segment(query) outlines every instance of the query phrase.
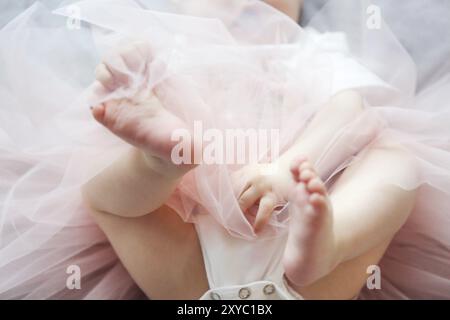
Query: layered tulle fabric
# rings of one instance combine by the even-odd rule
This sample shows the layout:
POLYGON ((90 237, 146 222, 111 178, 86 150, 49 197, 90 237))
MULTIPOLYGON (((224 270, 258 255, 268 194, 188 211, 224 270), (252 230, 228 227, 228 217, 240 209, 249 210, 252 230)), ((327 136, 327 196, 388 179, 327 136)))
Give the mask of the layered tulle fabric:
MULTIPOLYGON (((303 28, 262 2, 241 0, 125 1, 88 0, 68 3, 52 11, 40 2, 36 3, 0 30, 0 298, 132 298, 142 296, 121 265, 106 239, 89 216, 80 196, 80 187, 130 147, 93 121, 88 107, 112 98, 133 98, 158 86, 163 88, 162 103, 191 126, 200 122, 203 129, 278 130, 280 151, 286 150, 312 117, 334 93, 347 89, 356 89, 364 95, 367 106, 363 115, 342 130, 325 146, 316 166, 326 181, 357 158, 358 153, 374 126, 379 139, 399 142, 414 155, 418 173, 404 181, 385 180, 406 189, 420 188, 419 197, 413 214, 395 238, 381 264, 384 290, 362 292, 364 298, 448 298, 450 290, 449 255, 450 165, 450 63, 443 61, 440 70, 421 82, 420 91, 416 90, 416 65, 422 70, 432 69, 426 59, 412 60, 400 40, 409 39, 409 49, 424 50, 413 37, 420 24, 393 34, 382 18, 392 13, 388 7, 356 1, 332 1, 303 28), (152 59, 138 68, 141 72, 131 71, 111 54, 116 48, 136 42, 147 42, 152 49, 152 59), (94 69, 102 58, 129 79, 129 85, 111 93, 102 92, 94 82, 94 69), (66 283, 72 264, 81 267, 82 290, 68 290, 66 283)), ((184 220, 194 222, 199 206, 209 213, 234 236, 250 240, 255 237, 251 225, 238 207, 230 176, 244 164, 204 164, 187 174, 168 202, 184 220)), ((273 216, 263 236, 275 236, 287 231, 288 210, 283 210, 273 216)), ((262 149, 257 154, 259 162, 270 161, 270 148, 262 149)), ((447 50, 445 45, 428 50, 447 50)), ((447 8, 436 3, 439 12, 447 8)))

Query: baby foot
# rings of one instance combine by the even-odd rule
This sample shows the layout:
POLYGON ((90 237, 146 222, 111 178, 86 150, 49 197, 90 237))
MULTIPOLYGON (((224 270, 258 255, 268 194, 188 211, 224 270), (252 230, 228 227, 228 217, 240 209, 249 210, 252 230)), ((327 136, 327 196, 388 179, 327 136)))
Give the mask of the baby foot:
POLYGON ((314 170, 311 164, 302 157, 292 163, 291 171, 292 175, 297 183, 290 198, 290 212, 291 216, 289 233, 283 259, 286 277, 294 284, 300 286, 305 286, 312 283, 327 274, 337 266, 337 260, 334 256, 334 246, 332 214, 332 207, 323 183, 314 170))
MULTIPOLYGON (((143 151, 149 157, 154 157, 166 163, 172 163, 171 158, 172 149, 178 142, 171 139, 174 129, 187 129, 186 123, 167 110, 161 103, 158 97, 158 92, 150 92, 146 95, 140 94, 139 99, 127 100, 112 100, 92 108, 92 112, 95 119, 120 138, 143 151)), ((105 61, 96 68, 96 79, 105 91, 113 91, 128 84, 128 76, 121 71, 117 71, 116 66, 124 65, 132 72, 147 72, 147 66, 150 61, 150 48, 143 43, 139 43, 118 52, 107 61, 114 61, 112 65, 105 61)), ((186 168, 193 167, 187 163, 186 168)))
POLYGON ((257 233, 267 224, 272 214, 277 208, 281 208, 287 201, 288 190, 292 189, 295 185, 289 170, 289 166, 284 166, 280 161, 276 161, 272 164, 249 164, 233 174, 232 178, 235 189, 240 186, 240 182, 244 182, 244 188, 240 190, 240 193, 237 198, 241 209, 253 224, 254 230, 257 233))

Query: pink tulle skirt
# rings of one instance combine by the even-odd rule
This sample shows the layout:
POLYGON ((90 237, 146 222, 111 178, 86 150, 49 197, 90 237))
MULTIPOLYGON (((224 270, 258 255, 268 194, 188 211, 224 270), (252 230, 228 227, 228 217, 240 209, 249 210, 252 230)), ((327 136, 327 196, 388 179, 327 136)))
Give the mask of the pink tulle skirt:
MULTIPOLYGON (((365 98, 366 106, 364 114, 342 130, 325 146, 316 166, 327 180, 357 159, 358 143, 372 125, 377 125, 379 138, 399 142, 416 157, 417 175, 405 181, 385 180, 406 189, 419 188, 418 199, 413 213, 395 237, 380 264, 383 290, 363 290, 360 297, 369 299, 410 298, 450 298, 450 62, 443 61, 441 69, 417 87, 417 68, 426 69, 430 66, 425 59, 412 60, 401 42, 410 39, 409 45, 419 50, 441 50, 441 48, 422 48, 419 40, 413 37, 421 25, 394 33, 376 12, 387 13, 389 8, 370 6, 362 1, 330 1, 303 29, 287 17, 257 0, 191 0, 179 1, 87 0, 64 5, 53 10, 38 2, 14 19, 0 31, 0 298, 44 299, 49 298, 125 299, 141 297, 141 293, 123 267, 103 234, 89 216, 81 200, 80 187, 116 159, 128 146, 95 122, 88 107, 112 98, 132 98, 143 86, 151 89, 158 84, 177 82, 176 90, 167 85, 165 106, 188 123, 201 121, 205 129, 276 129, 280 131, 281 150, 286 150, 312 117, 333 94, 346 89, 358 90, 365 98), (110 50, 135 41, 147 41, 156 52, 148 66, 149 78, 135 73, 113 60, 110 50), (129 78, 130 85, 110 94, 99 93, 94 86, 94 70, 102 57, 129 78), (68 290, 66 282, 73 264, 82 270, 82 289, 68 290), (173 98, 184 103, 170 103, 173 98)), ((213 164, 199 166, 185 176, 167 203, 186 221, 196 222, 196 206, 204 207, 231 235, 251 241, 256 235, 238 206, 231 183, 231 174, 242 165, 213 164)), ((276 236, 286 231, 288 216, 282 211, 273 216, 263 236, 276 236)), ((435 19, 449 15, 436 9, 435 19)), ((261 152, 259 160, 268 161, 261 152)))

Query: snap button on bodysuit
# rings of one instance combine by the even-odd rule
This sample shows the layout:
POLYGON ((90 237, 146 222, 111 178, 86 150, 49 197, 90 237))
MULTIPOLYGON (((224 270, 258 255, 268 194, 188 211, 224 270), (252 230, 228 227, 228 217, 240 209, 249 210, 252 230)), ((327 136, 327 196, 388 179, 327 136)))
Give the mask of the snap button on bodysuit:
POLYGON ((239 297, 242 299, 248 299, 246 298, 250 297, 251 293, 249 289, 247 288, 241 288, 239 291, 239 297))
POLYGON ((275 288, 274 285, 270 284, 268 284, 264 286, 263 291, 265 295, 269 295, 274 293, 275 292, 275 288))
POLYGON ((215 292, 211 292, 210 295, 211 299, 214 300, 221 300, 221 298, 219 294, 215 292))

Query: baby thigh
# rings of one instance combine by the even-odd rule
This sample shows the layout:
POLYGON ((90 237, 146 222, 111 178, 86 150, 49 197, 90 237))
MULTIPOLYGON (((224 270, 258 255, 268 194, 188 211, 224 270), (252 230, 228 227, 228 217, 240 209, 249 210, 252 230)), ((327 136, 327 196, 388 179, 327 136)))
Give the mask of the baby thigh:
POLYGON ((93 213, 94 218, 100 227, 105 233, 119 258, 134 280, 147 296, 152 299, 197 299, 209 289, 201 250, 196 231, 193 224, 186 223, 172 210, 165 205, 150 214, 137 218, 125 218, 106 213, 98 212, 93 213))
POLYGON ((392 238, 405 222, 414 207, 417 189, 399 187, 411 185, 417 174, 414 159, 409 152, 400 145, 382 139, 366 149, 358 156, 359 160, 348 167, 338 179, 330 195, 333 207, 333 217, 334 231, 337 247, 341 252, 342 260, 348 260, 364 253, 388 239, 392 238))

